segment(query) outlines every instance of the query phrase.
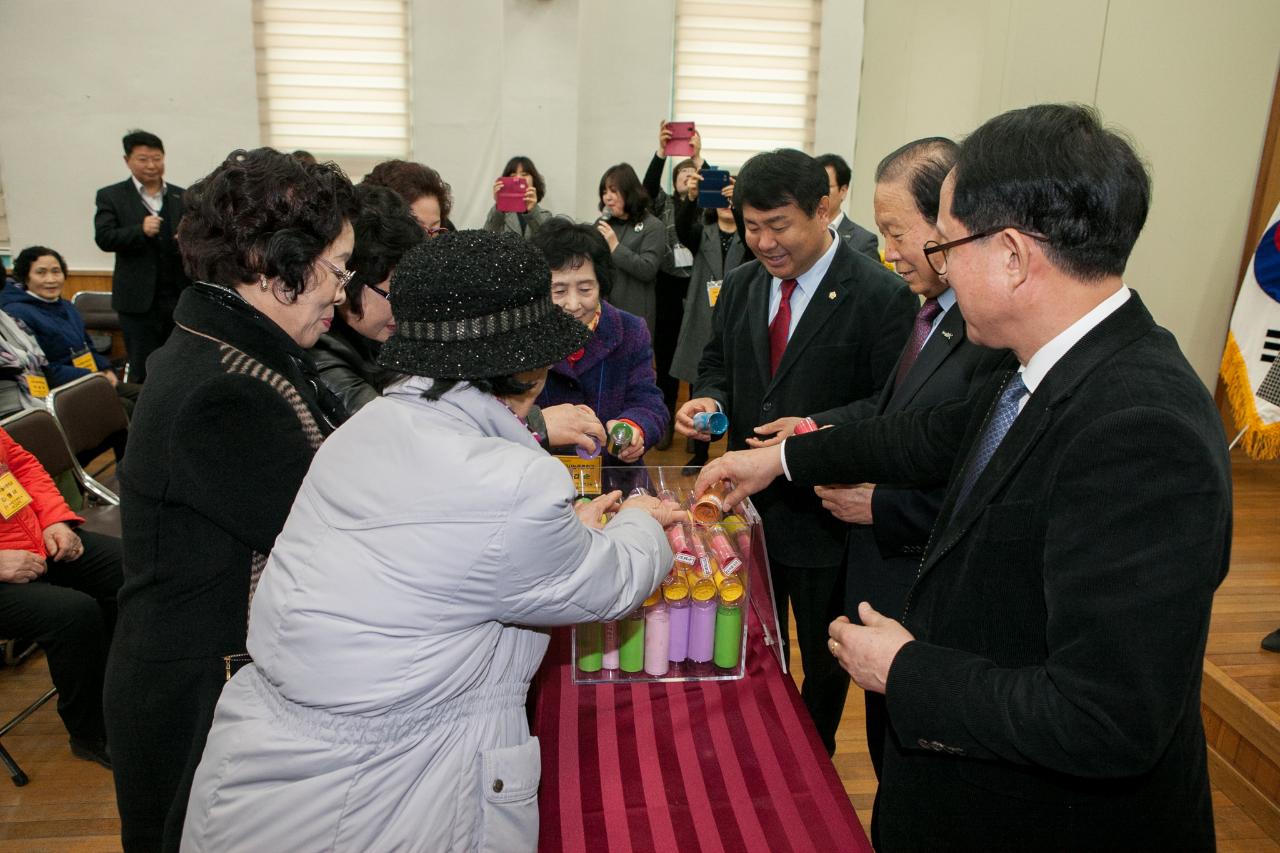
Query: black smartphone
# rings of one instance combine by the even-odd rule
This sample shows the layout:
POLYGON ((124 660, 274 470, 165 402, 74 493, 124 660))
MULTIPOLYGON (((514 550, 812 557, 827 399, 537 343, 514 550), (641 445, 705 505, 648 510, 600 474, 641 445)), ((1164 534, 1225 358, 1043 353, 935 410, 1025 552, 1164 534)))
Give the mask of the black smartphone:
POLYGON ((720 169, 704 169, 701 173, 701 181, 699 185, 698 204, 699 208, 725 208, 730 206, 729 201, 721 193, 724 187, 729 185, 729 171, 720 169))

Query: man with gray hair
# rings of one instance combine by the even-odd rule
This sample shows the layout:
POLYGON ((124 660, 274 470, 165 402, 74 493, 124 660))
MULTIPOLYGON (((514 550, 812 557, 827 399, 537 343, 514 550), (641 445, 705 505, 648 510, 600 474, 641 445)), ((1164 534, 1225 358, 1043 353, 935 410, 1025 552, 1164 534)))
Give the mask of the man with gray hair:
MULTIPOLYGON (((911 141, 886 156, 876 168, 874 206, 876 224, 884 240, 885 256, 914 294, 924 299, 909 340, 880 396, 875 413, 880 415, 927 408, 967 396, 973 383, 985 381, 1000 354, 970 342, 955 293, 924 257, 925 242, 938 240, 938 205, 942 182, 955 164, 958 146, 948 138, 932 137, 911 141)), ((887 483, 816 487, 815 492, 835 517, 851 525, 846 545, 846 576, 845 613, 855 619, 859 602, 868 601, 881 614, 899 620, 945 494, 945 484, 924 488, 887 483)), ((865 691, 867 743, 877 777, 881 772, 885 727, 884 695, 865 691)))

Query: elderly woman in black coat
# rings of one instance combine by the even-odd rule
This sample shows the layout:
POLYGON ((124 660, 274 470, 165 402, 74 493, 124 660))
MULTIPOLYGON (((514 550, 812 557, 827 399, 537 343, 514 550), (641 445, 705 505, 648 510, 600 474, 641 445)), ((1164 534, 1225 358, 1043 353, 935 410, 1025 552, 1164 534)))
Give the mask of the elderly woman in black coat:
POLYGON ((346 416, 339 400, 323 386, 307 351, 331 325, 351 275, 345 268, 353 249, 354 196, 350 181, 333 164, 308 164, 270 149, 233 152, 219 167, 186 191, 186 213, 177 236, 192 286, 183 291, 175 313, 176 331, 149 361, 148 382, 132 420, 128 457, 120 470, 125 576, 119 596, 119 618, 107 671, 104 706, 125 850, 177 850, 190 786, 223 684, 245 659, 247 616, 256 582, 317 448, 346 416))

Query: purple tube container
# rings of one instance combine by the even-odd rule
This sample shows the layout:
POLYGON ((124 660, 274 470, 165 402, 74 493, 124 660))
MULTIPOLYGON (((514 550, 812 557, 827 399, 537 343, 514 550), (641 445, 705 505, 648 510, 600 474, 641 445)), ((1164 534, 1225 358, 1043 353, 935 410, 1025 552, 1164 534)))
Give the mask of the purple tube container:
POLYGON ((712 659, 714 648, 714 633, 716 617, 717 602, 712 598, 708 600, 693 600, 690 610, 689 640, 688 659, 698 663, 705 663, 712 659))

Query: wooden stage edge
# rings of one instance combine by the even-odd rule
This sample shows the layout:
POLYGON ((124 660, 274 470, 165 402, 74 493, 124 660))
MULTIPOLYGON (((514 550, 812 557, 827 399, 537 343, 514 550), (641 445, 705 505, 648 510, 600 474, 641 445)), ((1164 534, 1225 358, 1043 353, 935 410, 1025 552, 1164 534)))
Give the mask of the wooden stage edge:
POLYGON ((1210 661, 1205 659, 1202 693, 1202 711, 1208 748, 1210 774, 1214 785, 1224 793, 1273 839, 1280 843, 1280 716, 1210 661))
POLYGON ((1280 846, 1280 655, 1262 650, 1259 642, 1271 631, 1280 627, 1280 462, 1255 462, 1236 449, 1232 455, 1235 515, 1231 569, 1215 596, 1204 669, 1201 699, 1212 785, 1239 807, 1270 839, 1280 846))

